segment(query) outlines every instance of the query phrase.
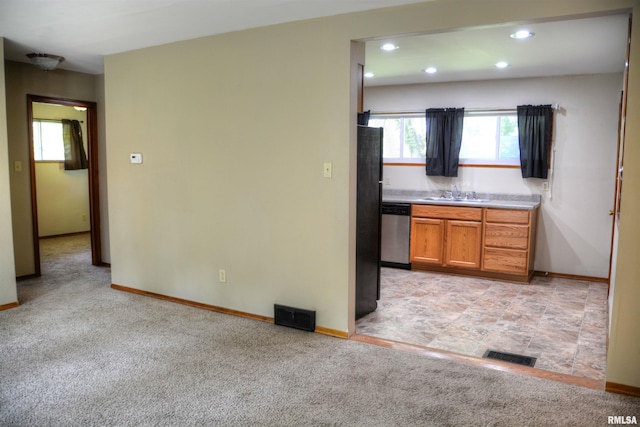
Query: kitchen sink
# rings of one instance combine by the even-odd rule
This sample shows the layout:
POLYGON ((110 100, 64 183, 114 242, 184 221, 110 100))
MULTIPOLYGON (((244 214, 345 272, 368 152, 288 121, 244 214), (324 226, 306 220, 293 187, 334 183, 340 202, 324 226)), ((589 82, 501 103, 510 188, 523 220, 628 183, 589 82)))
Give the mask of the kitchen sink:
POLYGON ((423 200, 435 201, 461 203, 478 203, 487 202, 490 200, 489 199, 467 198, 450 198, 442 197, 433 196, 429 197, 423 198, 423 200))

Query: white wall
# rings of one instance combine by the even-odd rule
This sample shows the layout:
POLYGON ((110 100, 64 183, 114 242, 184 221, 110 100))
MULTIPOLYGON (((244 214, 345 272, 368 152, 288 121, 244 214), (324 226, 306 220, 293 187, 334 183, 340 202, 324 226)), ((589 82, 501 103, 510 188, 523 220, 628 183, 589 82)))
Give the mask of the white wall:
POLYGON ((553 143, 555 148, 554 176, 550 180, 551 194, 541 190, 542 179, 522 179, 519 169, 460 167, 458 178, 427 177, 422 166, 384 166, 385 189, 447 190, 452 182, 464 191, 542 195, 542 205, 539 218, 535 270, 601 278, 608 278, 612 219, 607 213, 613 208, 617 138, 618 110, 622 79, 622 74, 560 77, 378 87, 365 88, 365 109, 387 112, 398 111, 419 111, 434 107, 495 108, 513 108, 522 104, 559 104, 561 108, 555 114, 553 143))
MULTIPOLYGON (((8 144, 7 133, 5 85, 5 74, 4 67, 0 67, 0 306, 17 302, 17 295, 15 275, 13 242, 10 197, 8 144)), ((0 36, 0 64, 4 64, 4 40, 0 36)))

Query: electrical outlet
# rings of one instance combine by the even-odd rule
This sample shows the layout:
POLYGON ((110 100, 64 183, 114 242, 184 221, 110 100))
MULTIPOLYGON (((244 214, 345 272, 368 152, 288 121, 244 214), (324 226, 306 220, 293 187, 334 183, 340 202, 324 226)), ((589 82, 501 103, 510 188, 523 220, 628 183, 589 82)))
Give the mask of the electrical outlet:
POLYGON ((542 191, 549 191, 549 182, 543 182, 542 185, 542 191))
POLYGON ((219 282, 224 283, 226 283, 226 271, 224 269, 220 269, 219 272, 219 282))
POLYGON ((384 180, 384 184, 387 186, 391 185, 390 184, 390 179, 389 177, 385 177, 384 180))
POLYGON ((22 162, 20 161, 15 161, 14 164, 14 170, 17 172, 22 172, 22 162))

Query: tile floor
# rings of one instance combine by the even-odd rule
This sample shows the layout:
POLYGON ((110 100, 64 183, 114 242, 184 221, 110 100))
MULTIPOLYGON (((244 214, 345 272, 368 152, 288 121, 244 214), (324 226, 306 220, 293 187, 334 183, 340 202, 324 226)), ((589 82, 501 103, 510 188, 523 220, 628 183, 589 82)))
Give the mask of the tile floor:
POLYGON ((558 278, 535 277, 529 285, 433 273, 381 268, 381 296, 377 310, 356 322, 356 331, 360 334, 480 357, 489 349, 537 357, 535 368, 603 381, 605 377, 606 357, 606 341, 608 322, 607 284, 558 278))

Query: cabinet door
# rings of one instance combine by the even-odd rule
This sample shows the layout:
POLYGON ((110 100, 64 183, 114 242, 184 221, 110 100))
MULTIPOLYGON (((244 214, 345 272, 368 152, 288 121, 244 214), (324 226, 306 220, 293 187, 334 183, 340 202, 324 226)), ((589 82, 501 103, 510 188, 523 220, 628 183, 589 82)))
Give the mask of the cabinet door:
POLYGON ((411 262, 420 262, 443 265, 443 245, 445 225, 445 221, 440 219, 420 218, 412 218, 410 246, 411 258, 411 262))
POLYGON ((468 221, 448 220, 446 238, 445 264, 449 266, 480 269, 482 229, 482 223, 475 221, 468 221))

